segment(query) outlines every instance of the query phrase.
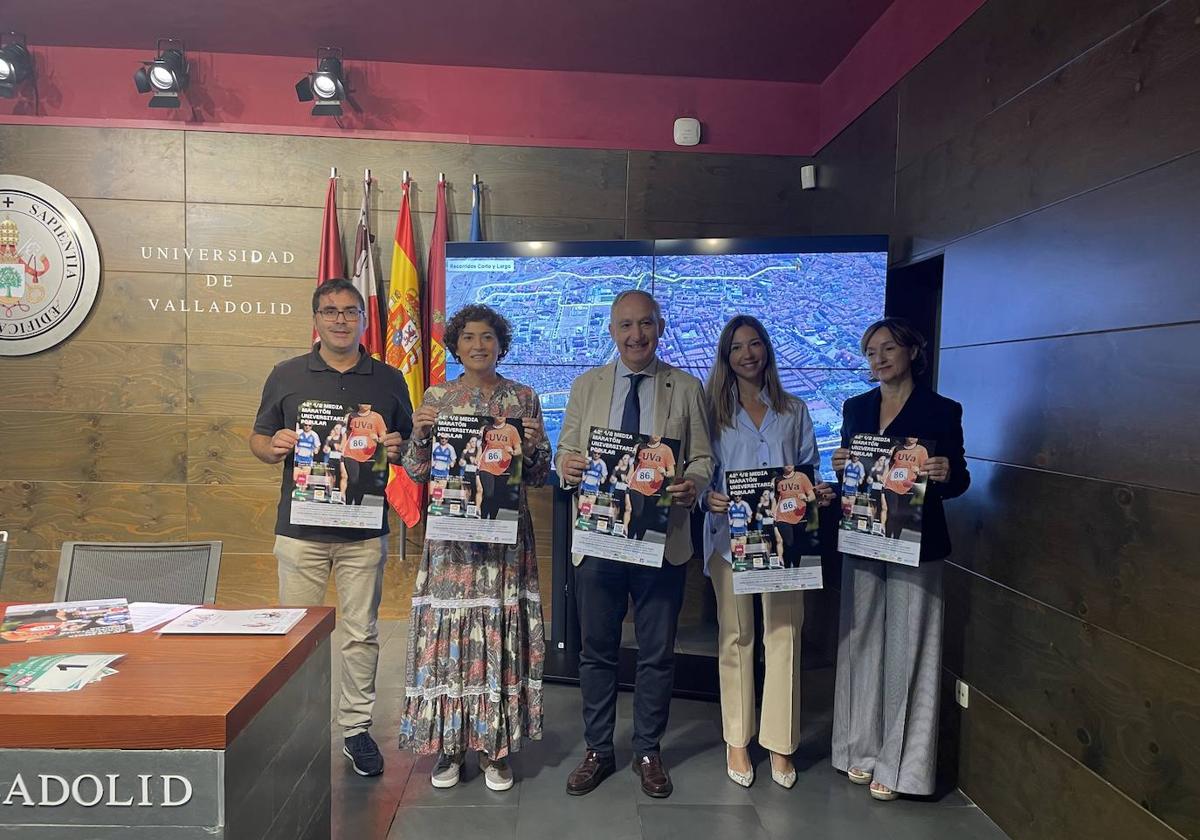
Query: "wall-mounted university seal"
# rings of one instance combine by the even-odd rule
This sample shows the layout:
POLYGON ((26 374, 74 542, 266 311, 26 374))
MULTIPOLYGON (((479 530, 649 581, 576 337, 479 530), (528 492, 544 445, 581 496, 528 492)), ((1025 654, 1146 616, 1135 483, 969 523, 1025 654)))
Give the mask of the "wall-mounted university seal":
POLYGON ((93 232, 75 205, 59 192, 38 181, 26 177, 0 174, 0 355, 14 356, 31 354, 53 347, 69 337, 83 322, 95 302, 101 275, 99 252, 93 232))

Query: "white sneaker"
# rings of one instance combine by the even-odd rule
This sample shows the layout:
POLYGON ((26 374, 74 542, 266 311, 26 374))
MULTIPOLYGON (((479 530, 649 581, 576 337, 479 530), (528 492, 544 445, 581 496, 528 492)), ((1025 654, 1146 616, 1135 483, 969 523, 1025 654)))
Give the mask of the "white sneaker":
POLYGON ((431 780, 433 787, 440 789, 446 789, 454 787, 459 782, 463 763, 462 757, 453 757, 442 753, 432 773, 431 780))
POLYGON ((484 775, 485 783, 488 788, 494 791, 505 791, 511 789, 514 783, 514 777, 511 769, 505 760, 490 760, 482 751, 479 755, 479 766, 484 775))

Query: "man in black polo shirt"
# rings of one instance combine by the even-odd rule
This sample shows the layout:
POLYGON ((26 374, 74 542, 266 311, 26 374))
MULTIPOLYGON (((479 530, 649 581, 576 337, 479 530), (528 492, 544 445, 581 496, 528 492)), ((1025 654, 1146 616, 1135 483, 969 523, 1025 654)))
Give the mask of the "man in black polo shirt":
POLYGON ((404 441, 411 433, 411 401, 401 372, 371 357, 359 343, 365 329, 365 301, 351 282, 333 278, 318 286, 312 298, 313 324, 320 340, 310 353, 279 363, 268 376, 249 443, 254 456, 269 464, 284 462, 274 553, 277 558, 281 605, 320 605, 323 601, 331 568, 338 593, 338 619, 345 636, 342 646, 341 691, 338 719, 344 735, 344 752, 359 775, 372 776, 383 772, 383 759, 369 732, 379 651, 377 621, 386 556, 387 512, 380 528, 348 528, 290 524, 294 485, 293 473, 298 407, 306 401, 318 400, 349 405, 366 405, 382 419, 387 431, 381 441, 390 463, 400 463, 404 441))

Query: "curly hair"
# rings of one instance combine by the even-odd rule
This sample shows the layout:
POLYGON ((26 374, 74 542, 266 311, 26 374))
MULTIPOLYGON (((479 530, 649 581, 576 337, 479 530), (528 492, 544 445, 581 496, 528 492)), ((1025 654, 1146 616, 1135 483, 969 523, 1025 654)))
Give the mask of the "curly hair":
POLYGON ((463 330, 469 322, 484 322, 494 331, 499 343, 498 361, 505 357, 511 345, 511 325, 505 317, 491 307, 481 304, 471 304, 462 308, 446 323, 444 335, 446 349, 458 363, 462 363, 457 351, 457 346, 463 330))

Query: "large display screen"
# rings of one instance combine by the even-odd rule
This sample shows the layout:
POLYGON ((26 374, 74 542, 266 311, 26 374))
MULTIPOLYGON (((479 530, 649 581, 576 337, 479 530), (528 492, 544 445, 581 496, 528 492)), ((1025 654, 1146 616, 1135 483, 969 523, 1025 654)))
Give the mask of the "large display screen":
MULTIPOLYGON (((501 374, 532 386, 540 395, 550 440, 556 445, 572 380, 585 369, 614 360, 617 353, 607 331, 611 302, 623 289, 640 288, 652 293, 661 305, 667 325, 659 350, 660 357, 705 381, 711 367, 720 330, 736 314, 751 314, 763 321, 774 343, 784 387, 806 401, 814 420, 824 468, 828 470, 829 452, 839 444, 841 402, 871 386, 857 345, 866 326, 883 315, 887 257, 887 237, 806 237, 775 239, 720 239, 555 243, 449 243, 447 247, 447 318, 469 303, 485 303, 503 313, 513 325, 512 349, 501 365, 501 374)), ((453 379, 462 369, 450 359, 446 374, 453 379)))

